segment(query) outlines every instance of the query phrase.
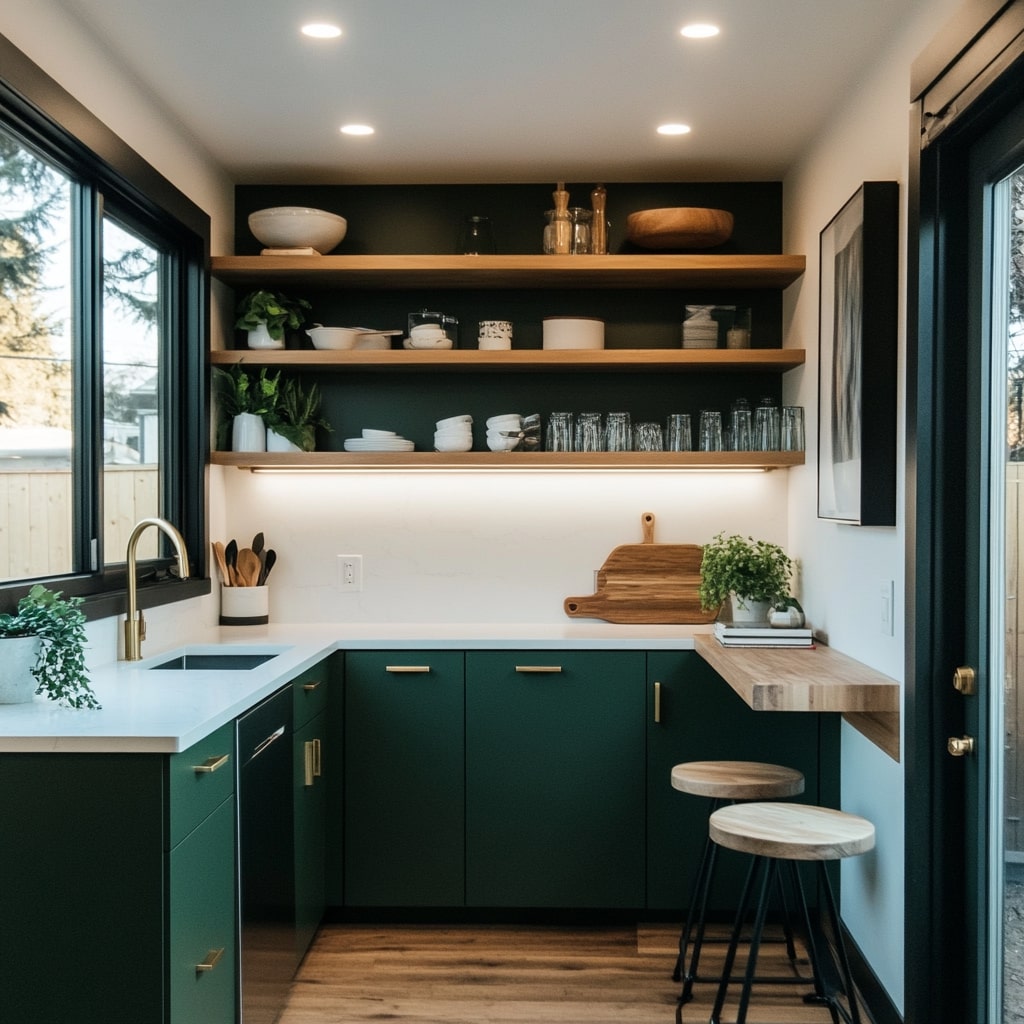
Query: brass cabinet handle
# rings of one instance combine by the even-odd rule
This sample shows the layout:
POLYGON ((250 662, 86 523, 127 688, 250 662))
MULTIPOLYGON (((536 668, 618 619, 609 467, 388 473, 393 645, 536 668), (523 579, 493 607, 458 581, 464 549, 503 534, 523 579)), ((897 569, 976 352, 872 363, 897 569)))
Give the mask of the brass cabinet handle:
POLYGON ((314 769, 314 748, 315 740, 309 740, 304 742, 304 783, 305 787, 311 787, 314 783, 315 774, 314 769))
POLYGON ((428 673, 432 670, 429 665, 412 665, 408 666, 402 665, 387 665, 385 668, 386 672, 394 674, 424 673, 428 673))
POLYGON ((224 955, 225 947, 208 951, 205 960, 197 964, 195 968, 197 974, 203 972, 212 971, 217 965, 224 955))
POLYGON ((215 772, 228 763, 230 755, 225 753, 224 755, 209 757, 203 764, 193 766, 194 772, 198 774, 211 773, 215 772))
POLYGON ((654 685, 654 724, 660 724, 661 718, 661 683, 655 680, 654 685))
POLYGON ((302 689, 306 692, 311 692, 316 690, 321 684, 321 680, 309 682, 303 684, 302 689))
POLYGON ((525 674, 557 674, 562 672, 562 667, 559 665, 549 666, 551 665, 516 665, 515 668, 516 673, 525 674))
POLYGON ((314 778, 322 777, 322 750, 320 737, 313 740, 313 774, 314 778))

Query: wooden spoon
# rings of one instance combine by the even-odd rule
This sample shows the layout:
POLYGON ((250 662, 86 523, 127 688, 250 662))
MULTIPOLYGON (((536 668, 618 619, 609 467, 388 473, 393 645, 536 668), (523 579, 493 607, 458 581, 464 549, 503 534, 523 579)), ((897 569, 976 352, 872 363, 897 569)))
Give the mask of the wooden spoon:
POLYGON ((261 567, 259 557, 249 548, 243 548, 238 552, 237 561, 237 571, 242 586, 257 586, 261 567))
POLYGON ((224 544, 219 541, 213 541, 212 546, 214 556, 222 582, 227 586, 233 585, 226 561, 224 544))

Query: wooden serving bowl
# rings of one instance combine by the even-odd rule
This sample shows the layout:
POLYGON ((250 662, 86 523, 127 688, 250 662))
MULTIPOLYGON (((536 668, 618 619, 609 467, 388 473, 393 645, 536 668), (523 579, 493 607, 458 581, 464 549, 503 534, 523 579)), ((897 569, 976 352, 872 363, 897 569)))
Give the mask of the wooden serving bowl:
POLYGON ((636 245, 650 249, 706 248, 719 245, 730 239, 733 228, 733 215, 727 211, 707 208, 680 207, 642 210, 627 215, 627 238, 636 245))

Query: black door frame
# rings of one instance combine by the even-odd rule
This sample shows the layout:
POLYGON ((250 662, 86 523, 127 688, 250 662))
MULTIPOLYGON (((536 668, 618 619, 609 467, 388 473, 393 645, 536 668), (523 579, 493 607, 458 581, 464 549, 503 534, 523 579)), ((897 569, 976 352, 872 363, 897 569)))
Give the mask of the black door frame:
POLYGON ((971 145, 1024 95, 1024 0, 970 3, 923 54, 913 68, 908 197, 907 403, 906 408, 906 558, 907 630, 905 677, 905 1019, 910 1024, 975 1022, 977 1008, 968 1004, 967 974, 978 939, 964 887, 955 885, 963 859, 966 791, 963 765, 946 753, 944 737, 964 734, 965 699, 952 688, 953 671, 963 661, 965 646, 963 582, 971 566, 964 542, 968 505, 966 436, 954 426, 962 420, 964 385, 969 378, 966 347, 969 275, 967 159, 971 145))

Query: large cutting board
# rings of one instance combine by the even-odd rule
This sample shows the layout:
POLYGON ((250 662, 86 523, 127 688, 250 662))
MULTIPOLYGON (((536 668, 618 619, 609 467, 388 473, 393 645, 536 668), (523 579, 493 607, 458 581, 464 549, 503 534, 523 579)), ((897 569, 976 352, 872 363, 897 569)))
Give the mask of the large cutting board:
POLYGON ((568 616, 594 618, 621 624, 699 624, 713 622, 718 610, 707 612, 701 609, 699 596, 700 572, 703 550, 700 544, 654 544, 654 513, 642 513, 643 543, 620 545, 612 551, 597 574, 597 590, 593 595, 565 598, 564 609, 568 616))

